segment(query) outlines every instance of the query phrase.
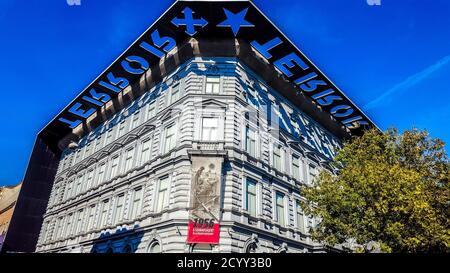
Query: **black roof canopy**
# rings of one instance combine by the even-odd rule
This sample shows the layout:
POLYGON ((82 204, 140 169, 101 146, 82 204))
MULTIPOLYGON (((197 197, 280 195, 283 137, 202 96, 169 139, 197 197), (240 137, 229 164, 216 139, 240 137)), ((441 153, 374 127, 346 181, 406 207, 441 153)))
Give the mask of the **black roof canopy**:
POLYGON ((48 145, 55 147, 56 143, 80 124, 84 123, 88 116, 100 110, 107 102, 111 100, 127 86, 135 81, 151 66, 159 63, 166 53, 182 42, 189 38, 227 39, 235 38, 247 41, 258 54, 278 69, 281 75, 295 87, 297 91, 302 93, 309 97, 326 112, 330 113, 336 121, 344 126, 354 135, 361 135, 364 129, 376 126, 347 96, 324 75, 251 1, 188 1, 178 0, 104 71, 93 81, 62 111, 39 133, 48 145))

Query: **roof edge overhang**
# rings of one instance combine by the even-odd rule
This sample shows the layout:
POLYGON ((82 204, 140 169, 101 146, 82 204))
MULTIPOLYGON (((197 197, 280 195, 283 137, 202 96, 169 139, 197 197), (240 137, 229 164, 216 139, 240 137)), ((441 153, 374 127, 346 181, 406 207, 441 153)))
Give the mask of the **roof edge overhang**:
POLYGON ((378 127, 315 65, 250 1, 211 1, 179 0, 174 3, 108 67, 38 133, 48 142, 54 144, 64 136, 70 133, 74 127, 80 124, 84 125, 89 118, 86 114, 100 113, 103 106, 101 101, 93 100, 91 91, 107 93, 113 101, 123 89, 113 91, 111 84, 113 80, 119 81, 116 90, 120 85, 120 79, 124 79, 131 85, 138 80, 141 75, 136 75, 136 64, 142 68, 142 74, 168 56, 171 50, 166 50, 171 46, 175 47, 190 38, 203 39, 238 39, 246 42, 269 64, 273 66, 278 75, 295 88, 297 93, 312 99, 316 105, 320 105, 321 111, 328 112, 339 123, 344 126, 351 135, 361 135, 366 128, 378 127), (245 11, 244 20, 253 26, 239 25, 238 33, 234 33, 231 26, 223 26, 227 16, 225 10, 235 15, 245 11), (197 24, 183 21, 189 15, 192 20, 205 20, 197 24), (103 87, 100 82, 109 84, 110 89, 103 87), (77 124, 72 127, 67 124, 74 120, 77 124), (275 41, 280 44, 269 47, 275 41), (86 97, 90 98, 91 102, 85 101, 86 97), (129 69, 124 69, 124 65, 128 65, 129 69), (187 31, 190 23, 191 32, 187 31), (148 63, 144 68, 142 62, 148 63))
POLYGON ((258 71, 258 77, 265 81, 271 88, 275 90, 303 112, 320 124, 327 130, 338 138, 343 139, 348 138, 350 135, 348 131, 328 113, 324 111, 318 106, 308 97, 301 93, 295 92, 295 88, 278 73, 274 68, 258 55, 246 41, 235 39, 214 40, 189 38, 188 40, 177 46, 177 49, 170 52, 162 62, 150 68, 148 72, 143 74, 132 86, 117 98, 95 118, 91 119, 82 126, 77 127, 72 134, 63 138, 63 143, 59 146, 66 147, 72 141, 76 141, 83 136, 124 108, 136 98, 147 92, 187 62, 197 57, 232 57, 250 69, 255 73, 258 71), (154 74, 158 74, 158 77, 153 77, 154 74))

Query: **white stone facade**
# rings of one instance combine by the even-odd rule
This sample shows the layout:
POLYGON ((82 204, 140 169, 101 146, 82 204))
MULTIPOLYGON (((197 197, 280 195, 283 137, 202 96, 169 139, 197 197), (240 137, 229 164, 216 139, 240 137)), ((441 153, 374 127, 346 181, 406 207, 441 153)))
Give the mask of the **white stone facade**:
POLYGON ((314 225, 314 220, 301 214, 296 203, 301 197, 297 187, 302 183, 310 183, 320 168, 329 168, 327 164, 341 144, 339 140, 268 86, 255 74, 234 58, 196 58, 186 62, 168 77, 79 141, 77 147, 67 148, 62 155, 42 227, 36 252, 188 252, 197 251, 230 252, 301 252, 322 251, 321 246, 312 242, 307 235, 308 226, 314 225), (186 244, 191 175, 191 151, 201 151, 211 154, 220 151, 225 157, 222 173, 222 219, 219 245, 211 246, 186 244))

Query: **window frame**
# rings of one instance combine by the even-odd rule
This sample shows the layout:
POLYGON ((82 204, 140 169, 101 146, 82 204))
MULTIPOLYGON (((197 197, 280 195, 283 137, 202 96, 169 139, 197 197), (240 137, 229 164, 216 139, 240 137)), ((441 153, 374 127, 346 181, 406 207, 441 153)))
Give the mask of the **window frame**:
POLYGON ((127 118, 123 117, 122 118, 118 123, 117 128, 118 126, 117 132, 116 139, 118 139, 125 135, 126 135, 127 131, 126 129, 127 125, 127 118))
POLYGON ((284 156, 283 145, 279 143, 275 142, 273 142, 272 149, 272 164, 273 168, 280 172, 283 172, 284 170, 284 163, 283 165, 284 160, 284 156), (275 152, 275 147, 279 147, 276 149, 279 149, 279 167, 277 167, 275 157, 276 153, 275 152))
POLYGON ((303 166, 302 157, 296 153, 292 153, 291 162, 291 174, 293 178, 299 181, 302 181, 302 175, 303 171, 302 170, 303 166), (295 164, 295 159, 297 159, 298 163, 297 167, 295 164), (298 172, 298 176, 296 175, 296 171, 298 172))
POLYGON ((176 148, 177 144, 178 132, 177 123, 173 121, 164 126, 164 127, 163 131, 164 141, 162 141, 163 146, 162 149, 163 152, 162 153, 163 155, 168 154, 173 150, 176 148), (172 137, 170 139, 171 142, 168 142, 169 140, 168 135, 168 131, 171 129, 173 129, 173 134, 171 135, 172 137), (166 144, 170 143, 170 146, 166 144), (172 138, 173 136, 173 142, 172 142, 172 138))
POLYGON ((106 198, 101 201, 101 206, 102 204, 101 211, 101 218, 98 224, 99 226, 99 228, 103 228, 109 225, 109 212, 111 208, 111 198, 106 198))
POLYGON ((170 176, 163 176, 158 179, 157 187, 155 188, 156 192, 155 197, 156 195, 154 206, 154 212, 156 213, 160 213, 164 211, 169 205, 171 185, 171 180, 170 176), (161 187, 161 182, 167 179, 167 186, 165 189, 163 202, 161 203, 161 207, 160 207, 161 187))
POLYGON ((124 162, 123 167, 124 168, 123 172, 125 173, 131 170, 135 167, 135 162, 134 164, 136 152, 134 144, 131 144, 131 145, 125 148, 124 158, 124 162))
POLYGON ((204 82, 204 88, 203 93, 208 94, 216 95, 217 94, 221 94, 222 92, 222 77, 219 75, 205 75, 204 82), (213 79, 216 78, 219 80, 216 82, 208 82, 208 79, 213 79), (212 92, 208 92, 208 84, 212 84, 211 91, 212 92), (214 92, 214 87, 216 87, 218 88, 218 92, 214 92))
POLYGON ((155 117, 157 112, 157 101, 156 99, 151 101, 147 104, 146 115, 146 120, 147 120, 151 119, 155 117))
POLYGON ((136 128, 140 125, 141 118, 140 116, 141 112, 140 109, 136 109, 133 113, 130 120, 130 131, 136 128))
POLYGON ((244 139, 243 144, 245 145, 244 149, 247 154, 252 157, 257 158, 259 154, 259 145, 258 130, 254 128, 255 127, 249 124, 246 124, 244 127, 244 139), (254 154, 251 153, 251 151, 249 151, 248 143, 250 138, 249 131, 253 131, 254 137, 253 142, 254 140, 254 154))
POLYGON ((89 205, 89 211, 87 217, 88 217, 87 224, 87 231, 91 231, 95 226, 95 217, 97 206, 97 204, 93 204, 89 205))
POLYGON ((118 176, 120 172, 119 167, 120 169, 120 159, 121 155, 118 153, 111 156, 110 171, 109 179, 112 179, 118 176), (115 160, 117 160, 117 164, 115 167, 115 160))
POLYGON ((132 196, 131 206, 130 213, 130 217, 128 217, 132 220, 134 220, 139 217, 142 213, 142 207, 144 196, 144 187, 142 186, 138 186, 133 189, 132 196), (139 191, 139 196, 137 196, 138 194, 139 191), (138 201, 137 198, 137 197, 139 197, 138 201))
POLYGON ((275 201, 275 220, 280 226, 285 227, 287 226, 287 217, 286 212, 288 205, 287 207, 286 200, 286 193, 283 192, 279 190, 275 190, 275 195, 274 193, 275 201), (281 196, 282 203, 282 213, 280 214, 279 208, 280 206, 278 202, 278 197, 281 196), (280 220, 280 215, 282 215, 283 219, 282 223, 280 220))
POLYGON ((142 165, 146 163, 151 160, 152 156, 153 137, 153 135, 150 135, 142 139, 140 145, 141 143, 140 160, 139 165, 142 165), (145 149, 145 146, 147 142, 148 144, 148 149, 145 149), (146 154, 148 151, 148 155, 147 158, 145 158, 143 157, 147 155, 146 154))
POLYGON ((173 103, 177 101, 181 98, 181 83, 182 82, 178 81, 172 84, 169 89, 170 89, 168 93, 168 104, 166 105, 170 105, 173 103), (177 94, 176 98, 174 100, 174 90, 177 90, 176 94, 177 94))
POLYGON ((116 225, 120 223, 120 222, 124 220, 124 214, 126 202, 126 194, 124 193, 119 193, 117 196, 116 194, 113 219, 113 224, 116 225), (120 210, 119 212, 119 208, 120 206, 120 210))
POLYGON ((200 135, 201 133, 200 139, 203 141, 207 141, 211 142, 220 141, 221 139, 220 135, 221 129, 220 131, 221 126, 220 117, 214 116, 206 115, 201 117, 201 126, 200 135), (205 119, 215 120, 216 122, 216 127, 205 127, 204 123, 205 119), (208 139, 205 138, 205 129, 208 129, 209 134, 208 139), (215 128, 215 137, 213 140, 212 136, 212 132, 213 132, 211 128, 215 128))
POLYGON ((95 179, 95 168, 90 168, 86 173, 86 178, 85 185, 86 183, 85 190, 86 191, 88 191, 93 188, 95 179))
POLYGON ((97 186, 101 184, 106 181, 106 170, 107 162, 105 161, 103 161, 99 163, 97 169, 98 167, 98 171, 95 180, 96 181, 95 184, 97 186))
POLYGON ((258 207, 258 182, 252 179, 247 177, 245 181, 245 208, 248 214, 252 217, 257 217, 259 212, 258 207), (252 193, 252 194, 254 198, 254 205, 253 203, 254 209, 254 214, 251 212, 249 204, 249 194, 250 196, 249 188, 249 184, 253 184, 254 186, 254 193, 252 193))
POLYGON ((301 208, 300 203, 301 203, 301 199, 295 199, 295 226, 301 233, 306 234, 306 217, 304 212, 301 208), (302 216, 302 220, 300 223, 299 220, 299 211, 302 216))

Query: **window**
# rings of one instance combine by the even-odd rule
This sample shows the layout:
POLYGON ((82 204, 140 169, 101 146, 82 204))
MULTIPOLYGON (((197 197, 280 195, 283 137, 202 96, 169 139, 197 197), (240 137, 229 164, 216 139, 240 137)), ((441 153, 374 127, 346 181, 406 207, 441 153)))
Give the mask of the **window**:
POLYGON ((254 217, 256 217, 256 207, 257 201, 256 188, 256 184, 254 181, 247 179, 246 190, 246 208, 250 215, 254 217))
POLYGON ((126 121, 124 118, 119 124, 118 134, 117 138, 118 138, 124 135, 125 133, 125 129, 126 121))
MULTIPOLYGON (((51 237, 51 240, 55 240, 57 238, 57 234, 55 230, 54 229, 51 237)), ((57 219, 52 223, 54 224, 54 228, 57 228, 58 227, 59 219, 57 219)))
POLYGON ((150 160, 151 150, 151 140, 150 138, 146 140, 142 143, 141 161, 141 164, 143 164, 150 160))
POLYGON ((65 232, 65 236, 67 237, 71 236, 71 233, 72 223, 74 215, 72 213, 68 215, 66 227, 65 232))
POLYGON ((56 232, 55 233, 55 239, 57 239, 61 238, 62 234, 63 226, 63 217, 59 217, 61 218, 58 218, 57 224, 57 228, 58 228, 56 232))
POLYGON ((119 156, 117 155, 112 159, 111 168, 111 175, 110 179, 111 178, 115 177, 118 173, 119 156))
POLYGON ((85 155, 84 153, 85 157, 88 157, 90 155, 91 149, 91 143, 88 143, 85 148, 85 155))
MULTIPOLYGON (((48 228, 49 224, 46 220, 43 225, 42 228, 39 242, 46 242, 48 232, 48 228)), ((3 234, 0 233, 0 235, 3 235, 6 234, 6 230, 3 234)))
POLYGON ((82 226, 83 216, 84 210, 79 210, 77 216, 78 214, 77 226, 76 224, 76 229, 75 233, 78 234, 82 231, 82 226))
POLYGON ((53 202, 54 204, 59 203, 62 199, 64 195, 63 189, 62 186, 60 187, 58 187, 55 194, 53 202))
POLYGON ((276 215, 278 223, 283 226, 285 225, 285 211, 284 206, 284 194, 277 192, 276 195, 276 215))
POLYGON ((156 212, 160 212, 168 205, 169 191, 168 192, 169 184, 169 178, 167 177, 160 180, 159 185, 157 197, 157 201, 156 212))
POLYGON ((312 164, 310 164, 309 167, 309 174, 308 183, 313 183, 313 182, 317 176, 318 174, 318 170, 317 166, 316 166, 312 164))
MULTIPOLYGON (((58 195, 59 197, 60 188, 58 187, 56 187, 54 191, 53 196, 51 199, 51 204, 55 204, 58 203, 58 195)), ((1 199, 1 195, 0 197, 1 199)))
POLYGON ((161 253, 161 248, 159 243, 157 242, 153 242, 149 247, 148 252, 151 253, 161 253))
POLYGON ((282 147, 278 145, 274 145, 273 150, 273 167, 278 170, 281 171, 282 165, 281 148, 282 147))
POLYGON ((88 230, 92 230, 94 222, 95 211, 96 207, 97 206, 93 205, 90 207, 88 219, 88 224, 87 228, 88 230))
POLYGON ((54 204, 59 203, 61 201, 64 194, 62 186, 56 189, 56 191, 53 201, 54 204))
POLYGON ((95 147, 94 151, 96 152, 96 151, 100 150, 101 146, 102 136, 104 135, 99 135, 96 140, 95 147))
POLYGON ((64 199, 66 200, 70 198, 72 196, 72 192, 73 184, 74 183, 72 179, 67 185, 67 189, 66 190, 64 199))
POLYGON ((176 145, 176 129, 174 124, 173 124, 166 128, 165 133, 164 152, 164 154, 167 153, 173 149, 176 145))
POLYGON ((75 155, 74 153, 70 153, 69 156, 69 161, 68 159, 69 163, 68 161, 68 167, 74 166, 75 164, 75 158, 74 160, 75 155))
POLYGON ((125 199, 125 195, 124 194, 120 194, 122 195, 119 195, 117 200, 114 221, 115 224, 119 223, 122 219, 123 215, 124 203, 125 199))
POLYGON ((299 180, 300 180, 300 161, 300 157, 293 155, 292 160, 292 175, 294 179, 299 180))
POLYGON ((106 163, 104 163, 100 165, 98 174, 97 183, 98 184, 102 183, 103 182, 104 182, 105 177, 106 163))
POLYGON ((247 152, 250 156, 256 157, 256 132, 248 126, 246 128, 246 143, 245 141, 246 146, 245 148, 247 152))
POLYGON ((246 248, 245 249, 245 253, 256 253, 256 251, 258 247, 256 243, 255 242, 251 242, 253 243, 248 244, 246 248))
POLYGON ((135 128, 139 125, 140 111, 135 111, 133 114, 130 126, 130 130, 134 129, 135 128))
POLYGON ((193 244, 191 252, 194 253, 208 253, 212 252, 212 245, 208 244, 193 244))
POLYGON ((97 146, 96 148, 97 142, 97 138, 93 136, 91 141, 92 145, 92 154, 96 152, 97 150, 97 146))
POLYGON ((296 202, 296 216, 297 228, 303 233, 305 232, 305 228, 304 215, 300 205, 301 202, 298 199, 296 202))
POLYGON ((218 76, 207 76, 206 79, 206 85, 205 92, 208 93, 218 94, 220 91, 220 77, 218 76))
POLYGON ((86 182, 88 174, 87 172, 86 175, 85 173, 82 177, 81 175, 80 181, 81 179, 81 184, 80 193, 81 193, 85 192, 88 188, 87 189, 88 184, 87 186, 87 180, 86 182))
POLYGON ((219 122, 218 118, 207 117, 203 117, 205 118, 202 118, 202 140, 209 141, 214 141, 218 140, 218 136, 219 122))
POLYGON ((147 119, 150 119, 154 117, 156 113, 155 101, 152 101, 148 106, 148 112, 147 119))
POLYGON ((77 182, 74 190, 74 194, 75 196, 82 192, 82 186, 83 176, 79 176, 77 179, 77 182))
POLYGON ((105 146, 109 144, 113 141, 113 128, 110 128, 106 133, 106 135, 105 146))
POLYGON ((168 103, 169 105, 178 100, 179 99, 180 91, 180 86, 178 82, 171 87, 171 91, 169 95, 169 99, 168 103))
POLYGON ((137 188, 134 192, 132 207, 131 212, 131 219, 135 219, 137 217, 141 214, 142 205, 143 189, 141 188, 137 188))
POLYGON ((45 240, 43 241, 48 241, 52 239, 49 235, 52 233, 50 232, 52 227, 51 224, 52 222, 49 221, 45 235, 45 240))
POLYGON ((87 177, 86 185, 86 189, 88 190, 94 185, 92 185, 94 174, 94 170, 92 169, 90 170, 89 171, 87 177))
POLYGON ((100 218, 101 218, 99 222, 100 222, 101 227, 105 227, 108 223, 109 207, 109 199, 107 199, 103 201, 102 208, 102 214, 101 212, 100 218))
POLYGON ((134 148, 130 148, 126 153, 125 166, 125 172, 130 170, 133 166, 133 160, 134 152, 134 148))
POLYGON ((78 163, 79 162, 81 157, 81 152, 82 152, 80 149, 76 151, 75 159, 75 163, 78 163))

